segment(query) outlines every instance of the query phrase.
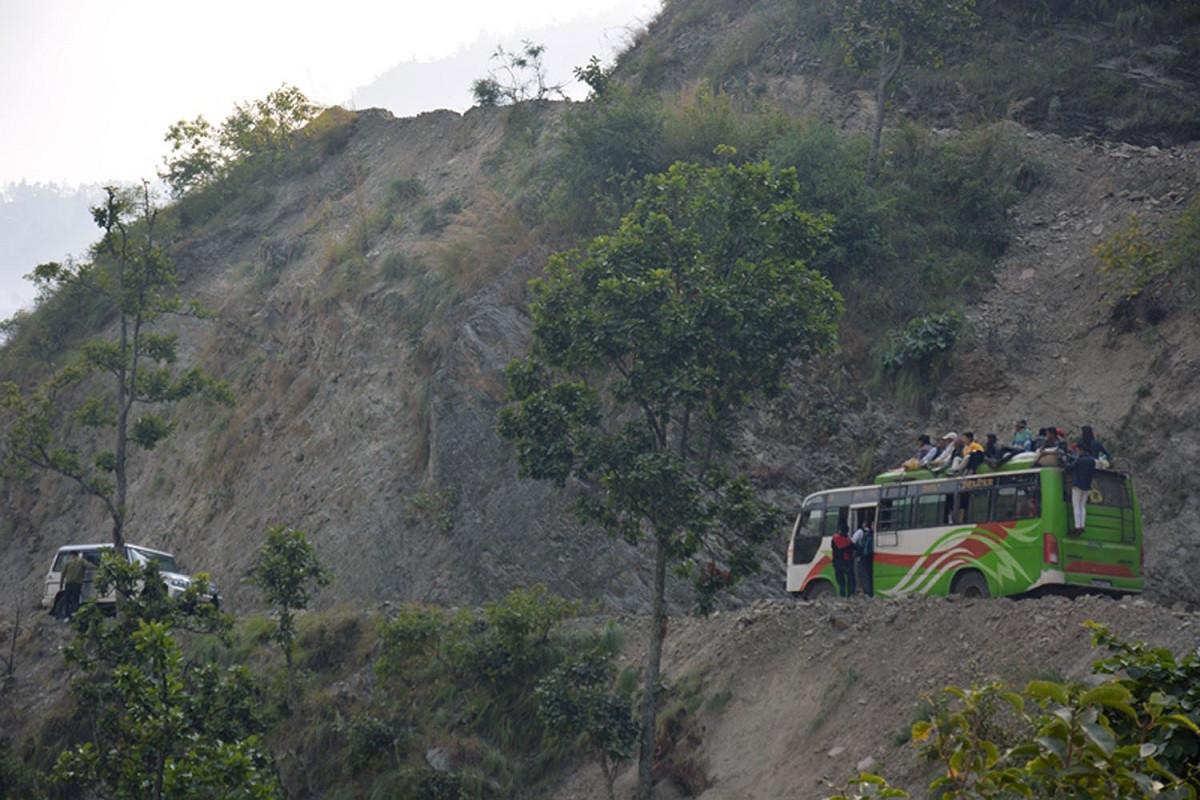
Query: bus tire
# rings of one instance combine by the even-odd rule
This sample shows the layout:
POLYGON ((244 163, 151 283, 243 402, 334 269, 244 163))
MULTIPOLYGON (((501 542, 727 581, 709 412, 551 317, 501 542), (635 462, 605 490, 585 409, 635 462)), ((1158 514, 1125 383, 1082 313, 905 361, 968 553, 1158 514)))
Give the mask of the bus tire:
POLYGON ((836 591, 832 583, 827 580, 821 579, 811 582, 806 588, 803 593, 804 598, 808 600, 814 600, 835 597, 836 591))
POLYGON ((986 579, 982 573, 973 570, 960 573, 955 577, 951 589, 951 593, 966 598, 987 598, 991 596, 986 579))

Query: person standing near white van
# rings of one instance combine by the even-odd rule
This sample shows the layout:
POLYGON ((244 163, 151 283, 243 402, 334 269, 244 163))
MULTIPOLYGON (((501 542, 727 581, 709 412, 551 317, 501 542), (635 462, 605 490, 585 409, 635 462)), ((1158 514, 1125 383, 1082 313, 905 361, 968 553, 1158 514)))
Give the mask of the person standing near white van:
POLYGON ((63 606, 63 619, 70 619, 80 606, 82 588, 86 573, 87 563, 81 556, 79 552, 73 552, 62 570, 62 580, 64 589, 63 606))

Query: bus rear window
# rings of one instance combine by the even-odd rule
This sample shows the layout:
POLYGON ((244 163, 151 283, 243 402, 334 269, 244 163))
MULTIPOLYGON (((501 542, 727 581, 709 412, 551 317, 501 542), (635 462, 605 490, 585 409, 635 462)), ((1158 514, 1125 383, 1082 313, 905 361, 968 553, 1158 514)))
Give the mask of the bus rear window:
MULTIPOLYGON (((1088 499, 1088 504, 1106 507, 1126 509, 1132 507, 1125 485, 1125 478, 1119 474, 1097 470, 1093 476, 1091 489, 1088 499)), ((1070 497, 1070 479, 1064 481, 1064 497, 1069 503, 1070 497)))

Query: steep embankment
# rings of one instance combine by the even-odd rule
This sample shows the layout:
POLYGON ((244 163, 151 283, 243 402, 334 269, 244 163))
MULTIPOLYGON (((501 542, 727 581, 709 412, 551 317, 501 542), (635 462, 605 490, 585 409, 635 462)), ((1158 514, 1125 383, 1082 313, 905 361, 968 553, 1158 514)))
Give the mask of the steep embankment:
MULTIPOLYGON (((677 750, 669 756, 656 798, 693 797, 709 800, 811 800, 832 794, 830 790, 861 770, 875 771, 921 798, 933 767, 919 760, 907 732, 921 714, 922 695, 937 696, 946 685, 971 686, 997 679, 1021 688, 1031 679, 1083 678, 1106 651, 1093 649, 1084 621, 1098 621, 1126 640, 1145 640, 1183 654, 1195 646, 1200 614, 1169 610, 1140 598, 1087 597, 1074 600, 1052 597, 1033 600, 958 601, 944 598, 920 598, 806 602, 765 601, 708 619, 677 620, 668 635, 665 660, 671 682, 700 687, 691 712, 678 723, 677 750)), ((599 800, 605 796, 598 766, 583 764, 552 794, 554 800, 599 800)), ((633 787, 633 768, 619 779, 618 787, 633 787)))
MULTIPOLYGON (((920 798, 934 768, 919 758, 907 732, 926 710, 922 695, 937 696, 945 686, 969 686, 999 680, 1019 688, 1032 679, 1086 679, 1092 662, 1106 653, 1092 648, 1084 621, 1101 622, 1123 639, 1145 641, 1183 655, 1196 647, 1200 613, 1169 609, 1137 597, 1118 599, 1094 596, 1070 600, 1065 598, 965 600, 950 598, 885 598, 817 601, 767 600, 705 619, 680 617, 671 621, 664 654, 665 680, 675 693, 668 702, 670 748, 661 754, 657 800, 694 797, 706 800, 817 800, 860 770, 876 771, 920 798)), ((71 635, 68 627, 42 616, 24 619, 14 655, 15 676, 0 695, 0 730, 11 737, 12 753, 42 753, 31 739, 17 749, 22 734, 48 718, 61 726, 70 714, 67 686, 78 672, 65 664, 60 651, 71 635)), ((541 790, 542 800, 602 800, 607 796, 597 763, 583 760, 541 790)), ((313 672, 306 679, 307 692, 344 694, 350 707, 368 697, 374 682, 369 663, 353 674, 313 672), (321 687, 331 673, 339 677, 335 686, 321 687)), ((648 620, 637 615, 618 618, 626 636, 619 663, 640 665, 648 620)), ((618 777, 618 796, 630 797, 635 769, 628 764, 618 777)), ((323 754, 302 751, 276 754, 282 762, 319 761, 323 754)), ((293 786, 296 797, 312 797, 311 790, 293 786)))

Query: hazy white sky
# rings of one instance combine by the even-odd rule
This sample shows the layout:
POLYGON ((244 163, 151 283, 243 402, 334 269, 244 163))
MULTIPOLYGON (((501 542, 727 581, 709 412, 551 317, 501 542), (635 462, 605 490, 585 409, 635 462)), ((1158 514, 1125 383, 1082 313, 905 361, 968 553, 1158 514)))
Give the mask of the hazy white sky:
MULTIPOLYGON (((464 79, 462 63, 501 44, 514 51, 525 37, 544 44, 541 35, 551 26, 568 26, 573 34, 556 38, 556 52, 546 51, 552 81, 570 79, 570 67, 584 64, 592 54, 608 59, 621 44, 623 25, 635 30, 654 18, 663 0, 320 0, 207 0, 198 4, 169 0, 0 0, 0 192, 8 183, 55 184, 66 187, 154 180, 168 150, 163 137, 171 123, 202 115, 215 124, 225 120, 236 103, 257 100, 285 83, 297 86, 315 103, 366 106, 382 94, 374 80, 403 62, 439 62, 462 52, 460 59, 420 70, 420 84, 404 93, 405 107, 385 105, 401 116, 441 107, 464 111, 470 104, 469 83, 493 67, 482 54, 477 70, 464 79), (593 41, 577 34, 608 25, 616 30, 596 30, 593 41)), ((0 198, 0 321, 34 302, 35 288, 25 277, 36 264, 83 253, 96 236, 85 207, 57 207, 52 218, 0 198)))
POLYGON ((383 3, 366 0, 208 0, 198 4, 173 0, 0 0, 0 185, 22 180, 68 184, 152 178, 167 149, 162 137, 171 123, 200 114, 217 123, 231 112, 234 103, 258 99, 284 83, 295 85, 322 105, 345 102, 354 91, 401 61, 440 59, 485 37, 518 46, 521 31, 626 7, 631 20, 647 21, 660 5, 660 0, 398 0, 383 3))

